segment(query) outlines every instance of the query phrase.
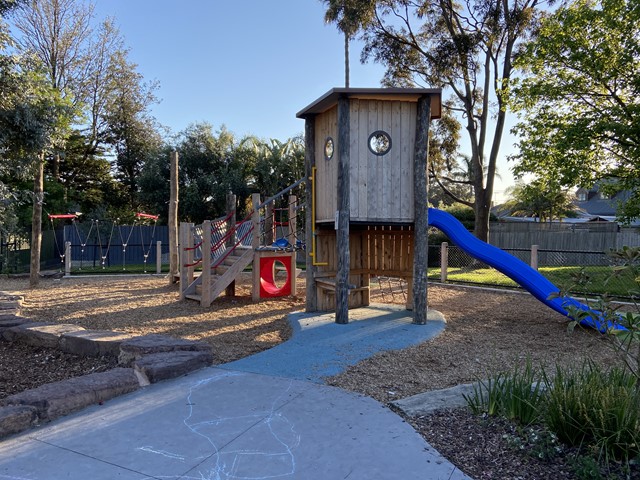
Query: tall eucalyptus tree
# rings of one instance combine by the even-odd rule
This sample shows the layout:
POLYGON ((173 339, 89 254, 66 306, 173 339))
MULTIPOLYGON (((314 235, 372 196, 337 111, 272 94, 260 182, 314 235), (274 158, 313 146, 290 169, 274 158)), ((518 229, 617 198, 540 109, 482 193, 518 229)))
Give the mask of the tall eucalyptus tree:
POLYGON ((513 63, 519 43, 531 33, 535 25, 541 0, 466 0, 461 3, 451 0, 323 0, 327 7, 326 19, 337 23, 343 31, 353 28, 360 33, 365 44, 361 57, 363 61, 372 60, 387 66, 383 84, 389 86, 428 86, 445 88, 451 102, 449 107, 461 119, 467 132, 473 176, 474 204, 476 219, 474 232, 477 237, 487 241, 489 233, 489 216, 494 187, 497 160, 504 132, 507 115, 505 87, 514 72, 513 63))

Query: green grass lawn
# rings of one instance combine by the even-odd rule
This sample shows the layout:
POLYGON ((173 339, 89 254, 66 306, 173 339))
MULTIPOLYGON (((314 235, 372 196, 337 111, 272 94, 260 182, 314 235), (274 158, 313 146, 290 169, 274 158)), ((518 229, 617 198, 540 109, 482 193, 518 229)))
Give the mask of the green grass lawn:
MULTIPOLYGON (((582 269, 589 278, 589 283, 584 287, 571 288, 570 291, 574 293, 605 294, 612 296, 628 296, 631 291, 639 290, 632 275, 626 274, 611 278, 613 268, 605 266, 591 266, 587 267, 573 266, 563 266, 561 267, 540 267, 539 272, 555 285, 565 289, 571 287, 575 281, 573 277, 578 274, 582 269)), ((519 286, 512 280, 491 267, 473 269, 468 268, 449 268, 448 273, 448 281, 454 282, 479 284, 496 286, 513 287, 519 286)), ((429 269, 429 276, 434 279, 439 278, 439 268, 429 269)))

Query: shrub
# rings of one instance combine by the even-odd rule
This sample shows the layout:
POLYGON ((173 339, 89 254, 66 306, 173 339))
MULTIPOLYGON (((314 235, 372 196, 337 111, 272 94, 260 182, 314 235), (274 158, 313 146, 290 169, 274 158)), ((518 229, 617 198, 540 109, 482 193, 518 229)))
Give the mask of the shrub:
POLYGON ((637 379, 625 369, 615 368, 604 370, 589 361, 576 371, 568 372, 557 366, 554 379, 545 376, 547 395, 543 418, 546 425, 562 441, 570 445, 593 448, 607 462, 614 460, 628 461, 640 455, 640 395, 636 387, 637 379))

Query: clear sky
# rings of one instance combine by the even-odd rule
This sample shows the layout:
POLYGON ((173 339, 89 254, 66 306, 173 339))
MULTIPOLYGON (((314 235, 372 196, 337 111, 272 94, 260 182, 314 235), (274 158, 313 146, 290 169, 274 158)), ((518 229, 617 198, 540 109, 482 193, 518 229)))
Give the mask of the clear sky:
MULTIPOLYGON (((343 39, 334 25, 325 25, 323 4, 317 0, 96 0, 97 17, 114 16, 131 50, 130 56, 146 79, 156 79, 161 83, 158 95, 163 101, 152 109, 159 122, 179 132, 192 122, 205 120, 218 127, 223 123, 237 135, 252 134, 265 138, 286 139, 304 131, 304 121, 295 118, 295 113, 333 87, 344 86, 344 52, 343 39)), ((380 65, 361 65, 359 61, 360 44, 352 45, 351 86, 379 86, 383 71, 380 65)))
MULTIPOLYGON (((96 18, 114 17, 130 49, 130 59, 135 62, 146 79, 159 81, 160 87, 157 94, 162 101, 152 109, 156 119, 176 134, 194 122, 207 121, 217 129, 223 124, 237 136, 252 134, 265 139, 272 138, 283 140, 303 132, 304 124, 294 114, 332 88, 344 86, 344 41, 336 26, 324 24, 324 6, 320 0, 96 0, 96 18)), ((384 70, 379 64, 362 65, 359 60, 362 44, 354 40, 351 45, 351 69, 350 86, 355 87, 379 87, 384 70)), ((502 161, 498 167, 503 178, 497 181, 496 194, 512 181, 506 162, 502 161)), ((503 145, 505 153, 512 142, 507 137, 503 145)))

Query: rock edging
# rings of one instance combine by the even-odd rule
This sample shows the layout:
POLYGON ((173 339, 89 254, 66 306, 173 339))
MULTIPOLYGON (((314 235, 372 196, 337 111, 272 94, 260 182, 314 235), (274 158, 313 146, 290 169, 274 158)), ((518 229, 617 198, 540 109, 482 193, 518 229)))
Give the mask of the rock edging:
POLYGON ((135 337, 117 332, 92 330, 70 324, 35 322, 19 315, 23 297, 0 292, 0 341, 21 342, 31 345, 53 348, 81 356, 110 356, 118 359, 118 367, 108 371, 89 374, 45 385, 0 399, 0 439, 87 407, 136 390, 150 384, 184 375, 214 363, 211 346, 203 342, 192 341, 160 335, 148 335, 135 337))

